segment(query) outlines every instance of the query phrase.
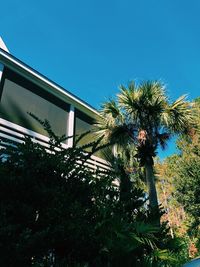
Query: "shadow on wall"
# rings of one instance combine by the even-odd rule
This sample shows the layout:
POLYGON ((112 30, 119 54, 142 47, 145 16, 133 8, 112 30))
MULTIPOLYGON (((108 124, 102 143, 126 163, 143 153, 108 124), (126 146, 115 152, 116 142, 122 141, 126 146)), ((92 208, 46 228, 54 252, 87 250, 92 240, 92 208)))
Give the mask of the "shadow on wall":
MULTIPOLYGON (((48 134, 46 130, 44 130, 40 123, 36 121, 32 116, 27 113, 24 113, 16 103, 10 99, 8 107, 4 107, 0 106, 0 117, 13 123, 15 123, 19 125, 28 129, 44 135, 47 136, 48 136, 48 134)), ((37 114, 33 114, 36 115, 37 117, 37 114)), ((41 118, 44 119, 46 118, 41 118)))

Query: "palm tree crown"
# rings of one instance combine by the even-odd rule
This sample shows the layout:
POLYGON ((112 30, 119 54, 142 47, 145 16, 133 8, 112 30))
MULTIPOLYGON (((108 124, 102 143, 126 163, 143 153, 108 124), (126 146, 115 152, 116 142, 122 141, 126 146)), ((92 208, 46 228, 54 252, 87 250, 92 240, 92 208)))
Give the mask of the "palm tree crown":
POLYGON ((120 146, 124 147, 132 143, 136 149, 136 156, 140 162, 141 166, 145 166, 147 184, 149 188, 149 194, 150 206, 154 207, 158 206, 157 196, 155 187, 153 171, 153 158, 156 154, 157 149, 159 145, 164 149, 170 137, 175 134, 187 133, 192 124, 192 119, 191 104, 186 101, 186 96, 182 96, 172 103, 171 104, 166 94, 165 87, 162 83, 155 81, 148 81, 137 85, 132 81, 127 88, 124 86, 120 86, 120 92, 117 96, 117 101, 111 100, 104 103, 100 112, 100 118, 96 125, 97 127, 97 135, 103 138, 104 142, 108 142, 120 146))

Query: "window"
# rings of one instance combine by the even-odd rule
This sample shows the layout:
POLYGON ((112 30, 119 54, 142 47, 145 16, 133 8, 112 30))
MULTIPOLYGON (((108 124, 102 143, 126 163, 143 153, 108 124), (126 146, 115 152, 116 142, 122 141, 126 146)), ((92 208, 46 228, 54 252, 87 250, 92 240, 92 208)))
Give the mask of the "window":
MULTIPOLYGON (((86 132, 88 131, 92 131, 93 129, 93 125, 95 122, 96 121, 82 112, 76 109, 75 112, 75 139, 81 134, 86 132)), ((94 133, 90 133, 83 137, 78 144, 79 145, 89 144, 90 143, 96 140, 96 137, 94 133)), ((104 152, 106 151, 105 149, 103 150, 97 151, 94 155, 103 159, 105 159, 105 157, 104 152)))
POLYGON ((27 113, 32 113, 40 119, 43 120, 47 119, 51 126, 54 133, 60 136, 64 134, 66 136, 67 129, 67 125, 69 106, 68 104, 52 95, 41 88, 10 70, 6 69, 3 75, 3 88, 1 98, 0 109, 1 113, 1 117, 7 120, 29 129, 44 135, 48 135, 39 123, 27 113))
MULTIPOLYGON (((75 138, 76 140, 78 136, 84 133, 92 130, 92 126, 94 122, 94 120, 93 119, 82 112, 76 109, 75 110, 75 134, 76 138, 75 138)), ((82 145, 87 144, 95 140, 95 138, 93 134, 89 133, 80 140, 79 145, 82 145)))

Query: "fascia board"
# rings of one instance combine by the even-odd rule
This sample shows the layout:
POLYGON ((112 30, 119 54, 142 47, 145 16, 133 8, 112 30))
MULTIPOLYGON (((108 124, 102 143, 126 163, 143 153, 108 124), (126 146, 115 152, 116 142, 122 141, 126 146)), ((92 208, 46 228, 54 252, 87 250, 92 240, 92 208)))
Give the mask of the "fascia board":
POLYGON ((21 75, 41 87, 45 90, 58 97, 82 111, 88 115, 93 117, 97 117, 99 116, 99 112, 94 108, 83 101, 62 87, 47 78, 27 65, 22 62, 13 56, 1 49, 0 50, 0 62, 4 65, 21 75))

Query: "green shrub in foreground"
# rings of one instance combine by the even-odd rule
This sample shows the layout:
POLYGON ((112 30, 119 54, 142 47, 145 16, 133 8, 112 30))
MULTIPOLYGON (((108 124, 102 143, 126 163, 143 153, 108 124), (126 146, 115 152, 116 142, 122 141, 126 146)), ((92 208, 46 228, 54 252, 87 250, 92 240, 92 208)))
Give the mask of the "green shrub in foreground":
MULTIPOLYGON (((159 228, 154 226, 145 204, 143 192, 132 185, 128 197, 124 200, 120 200, 120 188, 113 187, 113 182, 116 178, 120 179, 120 175, 110 171, 103 173, 99 171, 95 173, 90 170, 83 164, 89 156, 82 152, 82 148, 75 148, 63 149, 60 145, 60 139, 52 135, 50 142, 50 147, 49 151, 27 138, 24 144, 9 147, 5 150, 1 150, 0 175, 0 266, 4 267, 47 267, 108 266, 118 267, 123 266, 173 266, 174 260, 170 248, 170 240, 164 227, 159 228), (58 151, 55 147, 59 147, 58 151)), ((97 148, 98 142, 89 145, 94 152, 97 148)))

